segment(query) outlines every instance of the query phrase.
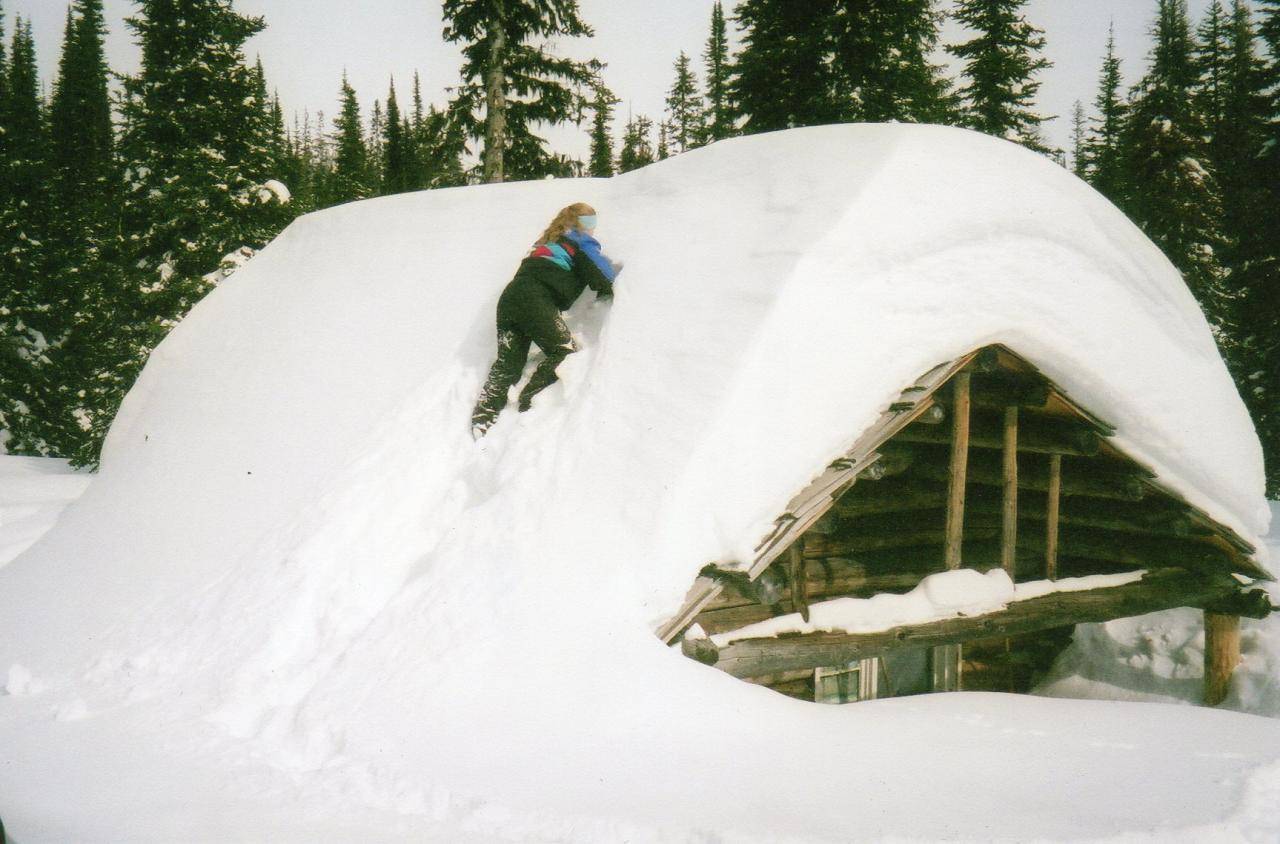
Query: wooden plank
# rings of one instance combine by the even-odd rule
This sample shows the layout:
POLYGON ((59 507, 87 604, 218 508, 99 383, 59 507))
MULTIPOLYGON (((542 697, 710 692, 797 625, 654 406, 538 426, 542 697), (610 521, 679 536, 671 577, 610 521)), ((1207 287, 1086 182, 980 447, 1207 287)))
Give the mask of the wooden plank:
POLYGON ((803 549, 805 541, 803 535, 789 549, 791 599, 793 612, 799 613, 804 621, 809 621, 809 607, 807 597, 807 564, 803 549))
POLYGON ((689 626, 703 609, 722 592, 723 585, 712 578, 699 576, 691 587, 681 608, 658 628, 657 635, 664 642, 669 643, 689 626))
POLYGON ((1224 701, 1229 691, 1232 674, 1240 661, 1240 616, 1205 611, 1204 616, 1205 638, 1204 665, 1204 703, 1209 706, 1216 706, 1224 701))
MULTIPOLYGON (((1080 471, 1070 472, 1062 482, 1061 495, 1115 499, 1126 501, 1141 501, 1147 491, 1141 477, 1133 473, 1110 471, 1084 458, 1077 458, 1072 465, 1081 467, 1080 471)), ((1003 487, 1002 459, 997 455, 977 451, 969 456, 966 478, 969 484, 1003 487)), ((943 462, 941 449, 924 445, 912 445, 913 449, 934 452, 917 454, 910 471, 911 475, 940 481, 947 478, 949 470, 943 462)), ((1022 463, 1019 478, 1019 488, 1040 491, 1047 491, 1049 481, 1047 466, 1028 461, 1022 463)))
POLYGON ((961 566, 966 476, 967 472, 971 374, 961 370, 953 380, 953 414, 950 463, 948 477, 948 501, 946 519, 946 564, 948 569, 956 569, 961 566))
MULTIPOLYGON (((1046 415, 1023 412, 1019 418, 1019 451, 1046 454, 1056 453, 1087 457, 1098 456, 1102 446, 1102 440, 1098 434, 1086 426, 1070 420, 1058 419, 1046 415)), ((971 406, 970 447, 993 450, 1003 450, 1003 412, 976 412, 971 406)), ((898 442, 943 445, 949 444, 950 436, 949 426, 922 425, 918 422, 907 427, 894 439, 898 442)))
POLYGON ((1046 506, 1045 561, 1045 572, 1048 579, 1053 580, 1057 578, 1060 504, 1061 492, 1061 455, 1050 455, 1049 481, 1046 506))
MULTIPOLYGON (((1141 581, 1119 586, 1084 591, 1056 593, 1010 604, 1003 610, 983 615, 959 617, 868 633, 815 633, 767 638, 747 638, 719 646, 707 638, 700 640, 699 659, 739 678, 815 667, 840 665, 903 648, 916 648, 961 643, 969 639, 1011 636, 1077 623, 1100 622, 1183 606, 1197 607, 1223 600, 1239 590, 1239 585, 1229 577, 1207 578, 1176 569, 1150 572, 1141 581)), ((693 657, 692 644, 684 650, 693 657)))
POLYGON ((1003 445, 1003 481, 1002 544, 1002 566, 1012 579, 1015 575, 1016 551, 1018 520, 1018 406, 1011 406, 1005 409, 1003 445))

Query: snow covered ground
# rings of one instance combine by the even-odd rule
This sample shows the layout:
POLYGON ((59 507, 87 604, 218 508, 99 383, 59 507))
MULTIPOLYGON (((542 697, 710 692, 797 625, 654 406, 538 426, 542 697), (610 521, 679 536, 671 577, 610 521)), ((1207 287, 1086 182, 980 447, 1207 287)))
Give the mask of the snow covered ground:
POLYGON ((1122 443, 1198 504, 1251 538, 1267 532, 1259 447, 1203 318, 1173 268, 1119 212, 1064 170, 1019 147, 961 130, 906 126, 839 126, 735 139, 613 179, 509 184, 386 197, 305 216, 195 308, 153 355, 110 432, 101 472, 45 536, 0 571, 0 814, 16 841, 269 839, 637 841, 1043 839, 1268 840, 1280 836, 1280 720, 1183 706, 978 694, 941 695, 829 708, 792 700, 685 659, 651 634, 705 563, 743 553, 793 494, 924 370, 980 345, 1003 341, 1116 426, 1122 443), (493 305, 516 263, 556 209, 578 199, 597 205, 606 252, 627 263, 612 306, 580 301, 570 318, 583 346, 528 415, 509 412, 479 445, 468 438, 468 414, 493 353, 493 305))
POLYGON ((13 456, 0 453, 0 568, 5 565, 31 545, 52 526, 65 506, 81 495, 92 477, 88 472, 75 472, 62 460, 13 456))
MULTIPOLYGON (((1037 689, 1038 694, 1108 700, 1198 703, 1202 689, 1204 633, 1201 612, 1188 609, 1178 609, 1100 624, 1079 625, 1072 643, 1037 689)), ((1261 621, 1242 619, 1241 640, 1242 662, 1236 671, 1230 693, 1221 708, 1280 718, 1280 614, 1261 621)), ((1280 502, 1272 502, 1272 533, 1266 540, 1273 559, 1280 559, 1280 502)), ((1273 604, 1280 605, 1280 588, 1270 583, 1273 604)))

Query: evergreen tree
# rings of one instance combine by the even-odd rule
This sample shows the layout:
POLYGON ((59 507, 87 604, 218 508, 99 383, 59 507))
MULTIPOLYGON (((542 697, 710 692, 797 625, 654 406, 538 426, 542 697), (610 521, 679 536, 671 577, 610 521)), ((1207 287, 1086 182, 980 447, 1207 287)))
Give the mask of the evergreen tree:
POLYGON ((43 388, 46 404, 41 420, 41 437, 52 453, 69 457, 95 445, 85 429, 98 405, 95 372, 102 363, 98 350, 118 328, 110 321, 111 303, 121 289, 119 254, 119 173, 116 161, 104 45, 106 31, 101 0, 76 0, 69 10, 68 25, 49 111, 49 188, 53 209, 47 248, 50 280, 57 286, 51 298, 50 346, 43 388))
POLYGON ((939 26, 943 16, 935 7, 935 0, 841 0, 837 4, 837 13, 830 21, 834 34, 834 63, 839 73, 838 86, 844 107, 843 120, 875 122, 897 121, 947 123, 954 122, 958 104, 941 66, 931 62, 930 57, 937 47, 939 26))
POLYGON ((1123 146, 1128 107, 1120 92, 1122 83, 1120 59, 1115 55, 1114 25, 1109 33, 1095 106, 1099 116, 1094 119, 1093 131, 1086 144, 1086 166, 1087 178, 1096 189, 1113 202, 1122 206, 1126 205, 1125 178, 1127 159, 1123 146))
POLYGON ((1209 155, 1219 176, 1224 226, 1229 237, 1224 257, 1232 303, 1228 360, 1244 400, 1251 413, 1263 447, 1269 495, 1280 498, 1280 224, 1280 155, 1275 154, 1280 134, 1280 63, 1273 51, 1271 67, 1258 53, 1258 36, 1249 7, 1242 0, 1234 0, 1225 28, 1226 56, 1223 63, 1221 113, 1209 146, 1209 155))
POLYGON ((676 152, 683 152, 698 145, 704 131, 702 105, 695 77, 691 69, 689 57, 682 50, 675 64, 675 79, 666 97, 667 120, 665 125, 669 130, 669 143, 674 144, 676 152))
POLYGON ((830 22, 835 17, 837 0, 811 0, 798 4, 789 0, 744 0, 737 6, 735 19, 743 34, 741 48, 735 62, 729 85, 735 114, 742 131, 747 134, 801 126, 839 122, 844 117, 845 107, 833 58, 834 48, 830 22))
POLYGON ((1071 165, 1073 173, 1082 178, 1087 178, 1087 158, 1088 122, 1082 102, 1078 100, 1073 105, 1071 139, 1072 143, 1071 156, 1071 165))
POLYGON ((385 118, 380 100, 375 99, 372 107, 366 142, 366 148, 368 152, 368 171, 366 175, 366 180, 372 191, 382 184, 382 172, 383 150, 385 131, 385 118))
POLYGON ((46 240, 51 223, 47 187, 48 173, 46 124, 37 73, 34 43, 30 23, 19 16, 15 20, 7 68, 4 102, 0 102, 0 124, 6 141, 0 200, 0 304, 0 429, 7 429, 11 437, 7 449, 28 454, 46 454, 51 446, 43 439, 40 421, 49 414, 43 370, 50 365, 49 342, 58 342, 65 310, 57 300, 59 292, 51 282, 46 240))
POLYGON ((591 107, 594 115, 591 136, 589 174, 594 177, 608 177, 614 174, 611 128, 614 107, 619 100, 613 94, 601 81, 596 81, 595 94, 591 107))
POLYGON ((467 185, 467 176, 462 162, 466 149, 466 131, 459 122, 452 119, 449 111, 437 109, 433 106, 428 109, 423 126, 422 156, 427 170, 426 186, 433 188, 467 185))
POLYGON ((385 122, 383 133, 382 166, 383 179, 381 192, 385 195, 403 192, 412 188, 412 162, 410 146, 410 128, 402 119, 397 102, 394 81, 392 80, 387 100, 385 122))
POLYGON ((155 344, 227 272, 277 232, 284 195, 272 187, 271 143, 264 90, 254 70, 244 64, 243 43, 265 26, 261 19, 239 15, 227 0, 140 0, 140 14, 127 20, 142 45, 140 74, 125 80, 121 145, 125 168, 123 227, 130 235, 125 263, 132 280, 116 311, 133 329, 118 336, 113 366, 98 376, 109 383, 110 407, 99 407, 92 421, 94 434, 104 432, 114 408, 155 344))
POLYGON ((653 125, 649 117, 637 116, 627 121, 617 167, 618 173, 626 173, 654 162, 654 154, 650 142, 653 125))
POLYGON ((1199 79, 1194 91, 1196 108, 1208 133, 1213 134, 1222 118, 1226 67, 1228 52, 1227 39, 1228 21, 1220 0, 1212 0, 1198 31, 1193 56, 1199 79))
POLYGON ((1129 185, 1125 209, 1181 272, 1218 334, 1221 343, 1226 307, 1219 256, 1224 243, 1219 224, 1221 213, 1216 181, 1205 165, 1204 126, 1191 102, 1197 79, 1185 0, 1160 0, 1149 69, 1137 88, 1126 127, 1129 185))
POLYGON ((967 105, 969 125, 980 131, 1020 143, 1041 152, 1047 152, 1038 128, 1047 119, 1035 111, 1033 106, 1040 82, 1033 77, 1052 64, 1041 55, 1045 43, 1042 31, 1029 23, 1021 13, 1028 0, 960 0, 955 15, 958 21, 978 34, 975 38, 965 43, 948 47, 948 51, 962 60, 968 83, 959 91, 967 105))
POLYGON ((659 131, 657 151, 657 160, 661 161, 669 158, 671 154, 670 147, 671 126, 667 121, 661 121, 658 127, 659 131))
POLYGON ((339 115, 334 120, 335 135, 334 139, 335 151, 334 169, 329 190, 324 198, 325 205, 338 204, 370 196, 368 153, 363 135, 363 127, 356 93, 350 85, 344 71, 341 87, 339 115))
POLYGON ((716 0, 712 9, 710 33, 703 55, 705 74, 705 96, 706 108, 704 128, 704 142, 711 142, 731 136, 734 132, 732 106, 729 89, 730 79, 730 58, 725 15, 720 0, 716 0))
POLYGON ((586 107, 582 91, 593 83, 591 64, 555 55, 547 47, 530 43, 538 39, 591 36, 593 31, 580 17, 577 0, 444 0, 445 41, 463 44, 462 84, 458 88, 450 111, 469 137, 485 140, 482 157, 485 181, 538 178, 565 172, 564 163, 547 150, 545 140, 533 133, 532 127, 539 122, 552 125, 575 120, 586 107))

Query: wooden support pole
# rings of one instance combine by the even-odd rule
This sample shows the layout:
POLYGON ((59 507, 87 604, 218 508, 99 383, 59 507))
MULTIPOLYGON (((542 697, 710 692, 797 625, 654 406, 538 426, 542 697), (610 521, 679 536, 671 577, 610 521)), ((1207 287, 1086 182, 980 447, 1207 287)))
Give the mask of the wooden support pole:
POLYGON ((793 612, 799 613, 804 621, 809 621, 809 608, 807 594, 807 562, 803 551, 804 537, 800 537, 789 549, 790 579, 790 586, 793 612))
POLYGON ((1012 580, 1015 575, 1018 510, 1018 406, 1011 406, 1005 409, 1004 424, 1002 542, 1001 564, 1012 580))
POLYGON ((947 511, 946 516, 946 565, 948 569, 957 569, 961 566, 966 478, 967 470, 970 408, 970 372, 962 371, 955 376, 953 381, 954 399, 947 511))
POLYGON ((1205 639, 1204 662, 1204 703, 1209 706, 1218 706, 1227 696, 1232 675, 1240 660, 1240 616, 1205 611, 1204 616, 1205 639))
POLYGON ((1055 454, 1050 456, 1049 481, 1046 508, 1045 561, 1046 578, 1052 580, 1057 578, 1058 560, 1059 519, 1061 491, 1061 455, 1055 454))

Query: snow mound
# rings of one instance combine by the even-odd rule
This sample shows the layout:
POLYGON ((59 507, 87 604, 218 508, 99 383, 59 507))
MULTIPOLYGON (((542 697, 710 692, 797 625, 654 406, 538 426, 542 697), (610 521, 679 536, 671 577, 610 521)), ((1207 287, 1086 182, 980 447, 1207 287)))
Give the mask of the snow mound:
MULTIPOLYGON (((819 709, 751 687, 671 653, 651 635, 705 563, 744 556, 788 499, 926 369, 986 343, 1006 343, 1119 429, 1121 444, 1203 508, 1250 539, 1267 529, 1259 445, 1197 306, 1169 262, 1113 207, 1073 176, 1029 151, 976 134, 937 126, 827 126, 723 142, 611 180, 550 181, 432 191, 355 203, 303 217, 204 300, 155 352, 110 431, 99 478, 41 542, 0 572, 0 665, 25 665, 47 690, 19 699, 67 721, 45 740, 74 757, 73 724, 93 724, 95 741, 144 726, 153 741, 220 769, 271 761, 345 804, 449 818, 475 794, 499 806, 470 830, 487 836, 517 809, 542 837, 566 840, 583 814, 665 829, 774 830, 777 837, 883 836, 907 823, 907 835, 1080 834, 1078 800, 1103 801, 1085 833, 1114 834, 1158 813, 1185 827, 1220 817, 1224 792, 1202 793, 1191 778, 1167 781, 1136 801, 1117 785, 1133 765, 1107 765, 1097 778, 1066 777, 1011 811, 1005 801, 1054 753, 1036 738, 999 765, 1001 805, 951 795, 931 813, 887 795, 874 819, 840 796, 850 781, 869 778, 904 795, 945 792, 971 768, 948 730, 919 729, 952 706, 985 724, 1005 703, 939 703, 819 709), (611 307, 581 300, 569 317, 582 346, 527 415, 508 411, 484 441, 470 442, 469 413, 494 352, 493 306, 519 260, 557 208, 578 200, 597 206, 606 252, 626 264, 611 307), (830 754, 784 760, 778 779, 751 774, 780 758, 759 743, 761 725, 780 723, 797 746, 833 743, 830 754), (691 771, 722 797, 688 784, 691 771)), ((1267 764, 1280 753, 1280 730, 1270 731, 1233 762, 1196 761, 1204 777, 1267 764)), ((21 746, 36 709, 0 709, 0 746, 21 746)), ((0 768, 0 794, 21 777, 29 795, 35 763, 0 768)), ((1098 718, 1090 727, 1119 738, 1129 720, 1098 718)), ((1191 728, 1162 754, 1192 752, 1191 728)))
POLYGON ((92 477, 89 473, 72 470, 66 460, 26 457, 0 454, 0 569, 30 546, 51 528, 64 508, 82 494, 92 477))

